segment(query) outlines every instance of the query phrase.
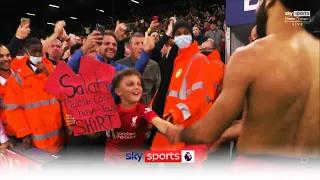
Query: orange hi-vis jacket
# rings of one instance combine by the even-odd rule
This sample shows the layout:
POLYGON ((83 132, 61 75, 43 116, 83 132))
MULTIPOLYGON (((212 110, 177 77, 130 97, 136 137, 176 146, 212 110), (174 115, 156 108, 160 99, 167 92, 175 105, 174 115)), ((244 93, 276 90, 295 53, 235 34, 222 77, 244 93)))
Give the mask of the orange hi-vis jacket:
MULTIPOLYGON (((62 130, 63 127, 62 112, 60 103, 56 97, 48 93, 44 92, 44 86, 48 78, 44 73, 36 74, 27 64, 29 57, 25 57, 19 60, 19 68, 14 75, 11 76, 8 81, 6 95, 4 99, 4 103, 6 107, 6 114, 9 125, 11 125, 15 131, 17 138, 22 138, 26 136, 31 135, 33 145, 37 148, 53 153, 60 151, 64 144, 64 133, 62 130)), ((53 64, 45 58, 42 58, 42 62, 50 73, 53 71, 53 64)))
MULTIPOLYGON (((0 77, 0 117, 2 121, 2 122, 6 135, 11 136, 15 136, 15 132, 13 128, 11 127, 7 121, 7 116, 6 118, 5 112, 6 106, 4 104, 4 98, 6 93, 7 85, 7 80, 1 76, 0 77)), ((12 69, 11 70, 12 74, 14 73, 12 69)))
MULTIPOLYGON (((173 118, 173 124, 180 125, 187 127, 191 125, 196 121, 202 118, 207 113, 203 111, 210 105, 215 95, 215 89, 212 85, 210 74, 210 63, 206 56, 200 53, 198 47, 198 43, 194 42, 187 48, 181 50, 180 53, 175 60, 173 72, 168 90, 164 112, 164 114, 170 113, 173 118)), ((155 135, 151 150, 177 150, 186 147, 185 144, 181 143, 170 145, 166 137, 158 133, 155 135)))
POLYGON ((215 50, 207 56, 211 64, 211 72, 213 72, 209 75, 211 76, 213 85, 216 89, 216 94, 214 100, 218 97, 222 90, 224 73, 225 69, 225 64, 222 62, 219 51, 217 50, 215 50))

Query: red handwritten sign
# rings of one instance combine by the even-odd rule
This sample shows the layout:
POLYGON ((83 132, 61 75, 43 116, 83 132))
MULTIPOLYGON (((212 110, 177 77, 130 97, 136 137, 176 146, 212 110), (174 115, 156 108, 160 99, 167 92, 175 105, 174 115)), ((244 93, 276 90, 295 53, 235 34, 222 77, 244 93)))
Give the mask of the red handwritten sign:
POLYGON ((121 124, 117 109, 109 88, 115 73, 115 68, 107 64, 102 63, 90 57, 83 57, 81 61, 79 73, 77 76, 64 61, 60 61, 54 72, 50 75, 45 87, 45 91, 59 97, 63 102, 69 115, 70 115, 76 120, 76 124, 72 127, 74 135, 77 136, 118 128, 122 125, 121 124))

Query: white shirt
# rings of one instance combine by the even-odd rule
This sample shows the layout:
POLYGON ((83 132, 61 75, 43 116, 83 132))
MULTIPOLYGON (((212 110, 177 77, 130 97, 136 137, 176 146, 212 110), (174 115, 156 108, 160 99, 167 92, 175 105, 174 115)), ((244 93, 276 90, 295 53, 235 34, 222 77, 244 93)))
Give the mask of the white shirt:
MULTIPOLYGON (((0 84, 3 86, 6 84, 7 80, 1 76, 0 77, 0 84)), ((10 69, 12 74, 14 74, 13 70, 11 69, 10 69)))

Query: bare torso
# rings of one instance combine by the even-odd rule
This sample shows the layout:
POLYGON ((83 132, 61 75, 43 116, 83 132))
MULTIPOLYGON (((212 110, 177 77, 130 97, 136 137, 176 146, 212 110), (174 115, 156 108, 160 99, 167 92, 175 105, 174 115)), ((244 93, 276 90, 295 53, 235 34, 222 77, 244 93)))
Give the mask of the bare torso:
POLYGON ((320 156, 320 136, 319 131, 320 127, 319 108, 319 66, 320 42, 305 32, 301 31, 292 36, 288 37, 273 35, 257 41, 247 47, 253 53, 251 58, 255 58, 254 63, 251 63, 255 75, 255 79, 248 91, 246 109, 247 113, 241 134, 239 139, 237 148, 240 153, 258 154, 293 157, 320 156))

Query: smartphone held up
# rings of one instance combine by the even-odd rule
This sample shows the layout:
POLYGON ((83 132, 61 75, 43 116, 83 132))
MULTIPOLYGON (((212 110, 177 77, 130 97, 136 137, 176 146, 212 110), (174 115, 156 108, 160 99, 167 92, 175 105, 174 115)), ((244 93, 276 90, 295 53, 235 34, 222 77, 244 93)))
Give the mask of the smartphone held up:
POLYGON ((159 20, 158 16, 153 16, 153 17, 152 21, 156 22, 160 21, 159 20))
MULTIPOLYGON (((96 24, 96 30, 100 32, 102 36, 104 36, 105 28, 106 27, 100 24, 96 24)), ((100 45, 101 45, 101 43, 97 43, 100 45)))

